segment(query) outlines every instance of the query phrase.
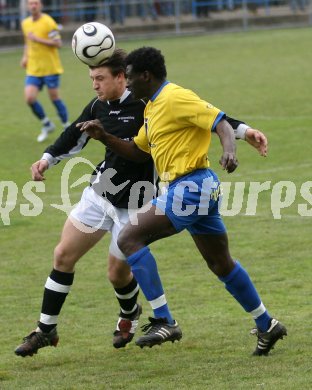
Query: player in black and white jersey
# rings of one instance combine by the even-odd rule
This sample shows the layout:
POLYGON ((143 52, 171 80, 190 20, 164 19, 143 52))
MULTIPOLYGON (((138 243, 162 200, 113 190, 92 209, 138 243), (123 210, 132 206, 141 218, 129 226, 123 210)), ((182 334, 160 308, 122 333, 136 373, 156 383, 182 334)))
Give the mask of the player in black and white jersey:
MULTIPOLYGON (((21 356, 32 356, 40 348, 51 345, 57 346, 58 337, 56 328, 60 311, 73 282, 75 263, 104 236, 107 231, 111 232, 108 261, 108 277, 114 288, 120 307, 120 313, 113 339, 113 345, 117 348, 123 347, 133 339, 142 307, 137 302, 139 287, 117 245, 118 232, 129 221, 129 203, 137 207, 148 202, 153 195, 151 191, 144 191, 146 183, 150 183, 149 188, 153 188, 154 176, 152 160, 148 160, 143 163, 132 162, 120 157, 107 148, 105 154, 105 160, 99 164, 92 177, 91 185, 84 190, 80 201, 70 214, 65 223, 59 244, 55 247, 53 269, 46 282, 43 297, 42 307, 37 329, 26 337, 21 345, 16 348, 15 353, 21 356), (145 186, 141 188, 138 182, 144 182, 145 186)), ((40 160, 32 165, 32 175, 34 180, 43 181, 45 171, 63 159, 77 154, 89 142, 89 137, 75 125, 79 123, 98 118, 106 130, 120 138, 131 140, 138 132, 143 122, 144 100, 134 101, 131 94, 126 88, 125 69, 125 53, 118 48, 109 61, 100 67, 90 68, 90 74, 97 97, 90 102, 76 121, 64 131, 54 144, 48 147, 40 160)), ((237 132, 238 138, 242 138, 248 126, 238 121, 227 118, 237 132)), ((249 128, 249 135, 254 131, 255 141, 251 144, 257 148, 266 141, 262 133, 249 128)))

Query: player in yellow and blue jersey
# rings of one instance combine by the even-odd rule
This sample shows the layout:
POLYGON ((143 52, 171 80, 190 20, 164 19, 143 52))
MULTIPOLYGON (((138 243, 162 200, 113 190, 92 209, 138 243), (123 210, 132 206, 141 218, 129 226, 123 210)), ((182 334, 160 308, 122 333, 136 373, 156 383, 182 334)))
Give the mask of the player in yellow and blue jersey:
MULTIPOLYGON (((145 328, 146 334, 137 340, 136 344, 142 347, 178 340, 183 336, 177 323, 172 317, 164 297, 164 292, 158 272, 156 262, 148 247, 150 243, 162 238, 168 237, 182 230, 187 229, 208 266, 242 307, 256 321, 258 342, 253 355, 267 355, 277 341, 287 334, 286 328, 277 320, 271 317, 261 300, 246 270, 230 256, 226 229, 219 212, 220 184, 216 174, 210 169, 207 155, 210 143, 211 132, 215 132, 219 137, 224 151, 219 162, 229 174, 237 168, 234 131, 226 120, 224 113, 193 93, 167 81, 167 75, 164 58, 158 49, 147 47, 143 47, 130 53, 127 58, 127 86, 137 99, 147 97, 149 100, 144 113, 144 124, 132 142, 126 142, 108 134, 97 120, 79 124, 81 131, 86 131, 88 135, 101 141, 111 149, 127 158, 143 162, 152 156, 159 175, 167 184, 163 193, 142 209, 122 230, 118 239, 118 246, 126 256, 129 265, 144 294, 153 308, 154 318, 150 317, 150 322, 145 328)), ((268 145, 255 138, 249 139, 248 130, 242 134, 236 134, 237 138, 244 138, 258 149, 262 155, 266 155, 268 145)))
POLYGON ((142 150, 152 155, 158 173, 161 180, 170 182, 181 176, 191 172, 197 168, 204 168, 208 167, 207 151, 209 147, 211 134, 210 129, 214 128, 215 126, 225 114, 208 103, 198 98, 196 94, 189 90, 180 87, 172 83, 165 81, 157 92, 150 99, 146 107, 144 115, 145 121, 145 126, 140 131, 135 140, 136 145, 142 150), (197 153, 192 153, 193 149, 197 153), (170 149, 170 153, 166 152, 170 149))
POLYGON ((64 129, 69 125, 68 120, 68 114, 66 106, 60 97, 59 90, 60 80, 60 76, 63 72, 63 68, 60 59, 58 50, 62 44, 59 28, 56 22, 48 15, 42 12, 42 4, 40 0, 28 0, 28 9, 31 15, 22 21, 22 28, 25 41, 24 53, 20 65, 26 69, 25 90, 24 88, 25 99, 36 117, 42 121, 42 129, 36 141, 40 142, 44 141, 55 128, 54 123, 47 117, 43 108, 37 99, 39 91, 46 85, 50 99, 53 103, 61 120, 64 129))

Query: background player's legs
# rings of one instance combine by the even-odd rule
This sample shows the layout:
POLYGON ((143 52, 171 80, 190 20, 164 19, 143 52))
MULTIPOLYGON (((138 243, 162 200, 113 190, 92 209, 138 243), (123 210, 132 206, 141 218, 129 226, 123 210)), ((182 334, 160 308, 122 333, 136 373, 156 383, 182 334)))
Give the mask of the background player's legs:
POLYGON ((25 100, 31 109, 34 115, 41 121, 43 126, 42 129, 44 128, 50 131, 55 128, 53 124, 46 115, 46 114, 42 105, 37 100, 40 89, 37 85, 36 85, 29 84, 25 86, 24 93, 25 100))
POLYGON ((48 92, 50 99, 54 105, 56 109, 58 115, 62 123, 62 125, 64 129, 69 125, 68 118, 68 113, 66 105, 60 97, 59 90, 59 88, 48 88, 48 92))
POLYGON ((39 78, 26 78, 26 85, 24 91, 25 101, 29 106, 36 117, 41 121, 42 125, 41 132, 37 138, 37 141, 40 142, 44 141, 48 136, 48 134, 54 130, 55 126, 51 120, 46 116, 43 106, 38 102, 37 98, 41 87, 42 87, 41 82, 39 78))

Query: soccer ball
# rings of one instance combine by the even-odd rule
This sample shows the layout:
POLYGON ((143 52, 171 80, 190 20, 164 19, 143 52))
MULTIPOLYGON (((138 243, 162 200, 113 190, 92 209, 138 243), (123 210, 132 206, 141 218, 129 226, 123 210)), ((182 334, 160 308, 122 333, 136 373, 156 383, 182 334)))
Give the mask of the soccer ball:
POLYGON ((106 25, 96 22, 90 22, 92 23, 87 23, 79 27, 75 32, 72 39, 72 49, 77 58, 85 64, 91 66, 99 66, 109 59, 115 49, 115 39, 113 33, 106 25))

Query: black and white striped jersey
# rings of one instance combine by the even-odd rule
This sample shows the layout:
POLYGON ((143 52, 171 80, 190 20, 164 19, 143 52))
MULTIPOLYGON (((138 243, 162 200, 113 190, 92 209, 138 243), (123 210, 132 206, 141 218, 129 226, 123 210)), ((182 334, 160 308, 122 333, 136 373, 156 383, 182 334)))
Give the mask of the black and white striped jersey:
MULTIPOLYGON (((90 138, 76 126, 77 123, 95 119, 99 119, 106 131, 120 138, 127 140, 132 140, 139 130, 143 122, 143 114, 146 103, 142 100, 134 100, 130 92, 126 90, 122 97, 116 101, 105 102, 101 101, 97 98, 93 99, 84 109, 80 116, 61 134, 54 144, 49 146, 45 151, 43 158, 47 159, 50 165, 54 165, 66 157, 70 157, 80 152, 87 144, 90 138)), ((119 156, 108 148, 105 151, 104 160, 99 163, 92 175, 91 184, 96 193, 104 197, 116 207, 123 208, 128 208, 130 191, 133 185, 138 182, 154 182, 154 171, 152 159, 144 163, 138 163, 127 160, 119 156), (112 176, 112 168, 117 172, 112 176), (104 174, 105 171, 109 172, 109 176, 104 174), (116 187, 119 191, 115 191, 116 187)), ((142 202, 144 194, 143 186, 136 195, 139 200, 138 207, 142 206, 142 202)))

